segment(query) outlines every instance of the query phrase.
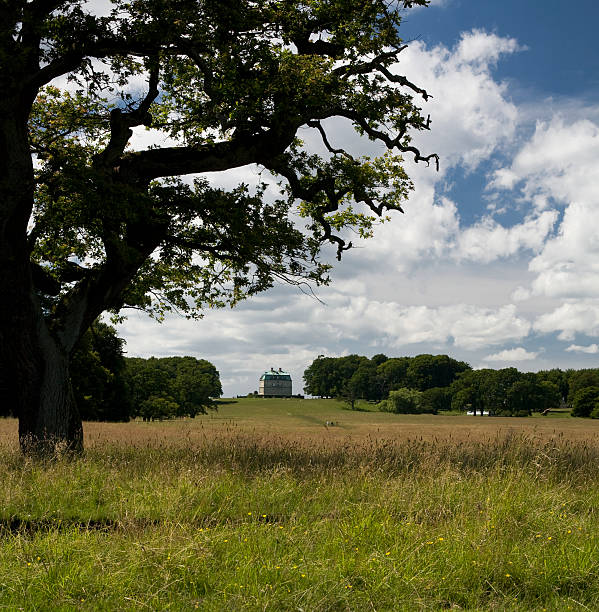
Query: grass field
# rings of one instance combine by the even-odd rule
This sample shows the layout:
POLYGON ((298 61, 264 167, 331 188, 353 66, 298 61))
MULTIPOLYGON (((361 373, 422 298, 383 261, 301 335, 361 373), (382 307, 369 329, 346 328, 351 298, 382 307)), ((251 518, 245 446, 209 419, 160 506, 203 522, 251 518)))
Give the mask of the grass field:
POLYGON ((22 460, 16 448, 16 422, 0 421, 0 458, 4 467, 0 483, 0 608, 34 610, 189 610, 599 610, 599 422, 567 417, 517 419, 456 416, 400 416, 374 412, 349 412, 333 400, 250 400, 221 403, 219 411, 192 420, 161 423, 85 424, 87 453, 82 457, 38 463, 22 460))

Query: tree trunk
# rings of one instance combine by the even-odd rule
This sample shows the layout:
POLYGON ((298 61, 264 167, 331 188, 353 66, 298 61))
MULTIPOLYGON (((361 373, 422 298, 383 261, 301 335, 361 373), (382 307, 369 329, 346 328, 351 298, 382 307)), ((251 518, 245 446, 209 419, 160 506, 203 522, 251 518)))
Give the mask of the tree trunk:
POLYGON ((68 354, 49 330, 32 279, 29 248, 27 242, 27 229, 33 205, 34 179, 25 120, 16 115, 17 101, 0 108, 0 360, 4 380, 3 401, 8 403, 3 412, 10 412, 19 417, 19 437, 22 450, 27 454, 49 456, 63 450, 82 450, 82 429, 71 388, 68 369, 68 354))
POLYGON ((68 356, 51 336, 42 322, 42 329, 36 340, 35 352, 38 358, 29 360, 20 376, 19 385, 15 387, 16 404, 19 408, 19 439, 22 451, 28 455, 47 457, 53 457, 68 451, 80 452, 83 448, 82 425, 78 410, 75 402, 69 375, 68 356), (34 380, 33 393, 26 392, 26 377, 34 380))

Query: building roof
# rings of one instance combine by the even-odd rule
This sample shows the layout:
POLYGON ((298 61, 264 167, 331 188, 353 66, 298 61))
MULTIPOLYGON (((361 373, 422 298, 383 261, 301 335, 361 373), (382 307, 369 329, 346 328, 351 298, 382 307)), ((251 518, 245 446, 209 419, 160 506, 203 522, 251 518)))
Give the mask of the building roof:
POLYGON ((265 372, 260 378, 260 380, 287 380, 291 381, 291 377, 289 373, 282 370, 283 369, 276 370, 272 367, 270 370, 265 372))

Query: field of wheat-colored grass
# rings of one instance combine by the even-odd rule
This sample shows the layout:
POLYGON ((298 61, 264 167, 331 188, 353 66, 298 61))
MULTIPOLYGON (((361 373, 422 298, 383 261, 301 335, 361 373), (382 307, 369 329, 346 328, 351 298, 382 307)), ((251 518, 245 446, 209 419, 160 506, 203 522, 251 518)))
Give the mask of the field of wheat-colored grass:
POLYGON ((23 459, 16 448, 16 422, 0 421, 0 459, 4 465, 0 485, 0 608, 34 610, 426 610, 599 610, 599 422, 567 417, 516 419, 456 416, 405 416, 343 410, 342 404, 323 400, 251 400, 221 403, 219 411, 195 419, 160 423, 85 424, 86 450, 84 456, 38 463, 23 459))

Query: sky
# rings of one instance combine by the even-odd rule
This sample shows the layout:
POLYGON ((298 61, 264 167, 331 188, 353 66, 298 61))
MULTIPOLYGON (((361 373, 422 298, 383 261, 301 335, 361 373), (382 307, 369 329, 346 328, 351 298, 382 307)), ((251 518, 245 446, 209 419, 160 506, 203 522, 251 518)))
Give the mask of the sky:
MULTIPOLYGON (((211 361, 220 372, 225 397, 256 391, 260 375, 272 366, 291 372, 295 394, 303 391, 302 373, 318 355, 339 356, 355 353, 370 356, 381 352, 391 357, 424 353, 447 354, 476 367, 516 367, 524 372, 542 369, 595 367, 599 366, 599 195, 597 173, 599 162, 599 55, 596 42, 599 5, 595 0, 580 0, 568 12, 555 0, 433 0, 430 7, 407 12, 400 32, 409 45, 395 68, 434 96, 421 107, 432 119, 431 131, 415 138, 423 153, 437 152, 442 160, 439 172, 406 158, 405 167, 416 185, 404 211, 376 229, 375 236, 347 253, 333 271, 331 286, 316 289, 317 299, 282 284, 231 309, 209 310, 199 322, 171 315, 161 324, 139 313, 129 313, 118 329, 129 356, 191 355, 211 361)), ((327 125, 333 145, 345 145, 355 153, 367 153, 373 149, 339 121, 327 125)), ((257 168, 248 167, 208 176, 211 183, 229 186, 257 180, 257 168)), ((145 136, 136 134, 140 145, 145 136)))

